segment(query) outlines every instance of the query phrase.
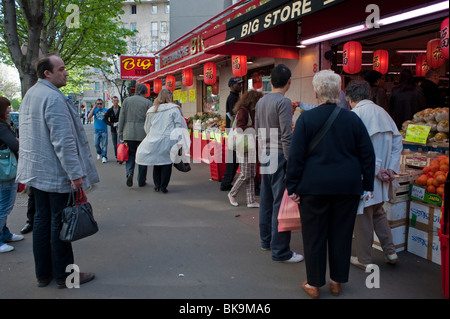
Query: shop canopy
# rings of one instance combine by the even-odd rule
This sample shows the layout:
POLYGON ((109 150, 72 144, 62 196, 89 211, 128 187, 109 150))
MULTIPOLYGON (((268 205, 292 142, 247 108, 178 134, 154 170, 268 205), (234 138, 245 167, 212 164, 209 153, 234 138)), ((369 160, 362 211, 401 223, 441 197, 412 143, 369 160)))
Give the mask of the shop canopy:
MULTIPOLYGON (((221 56, 236 55, 242 55, 258 57, 269 57, 289 59, 299 59, 299 44, 301 39, 305 39, 324 34, 366 21, 371 12, 366 12, 368 5, 375 5, 379 6, 381 17, 404 11, 416 6, 424 5, 423 0, 320 0, 273 0, 269 1, 257 0, 243 0, 238 2, 186 34, 155 54, 160 57, 160 70, 142 78, 138 82, 148 82, 163 76, 176 73, 187 67, 194 67, 203 63, 217 59, 221 56)), ((435 0, 426 3, 439 2, 435 0)))

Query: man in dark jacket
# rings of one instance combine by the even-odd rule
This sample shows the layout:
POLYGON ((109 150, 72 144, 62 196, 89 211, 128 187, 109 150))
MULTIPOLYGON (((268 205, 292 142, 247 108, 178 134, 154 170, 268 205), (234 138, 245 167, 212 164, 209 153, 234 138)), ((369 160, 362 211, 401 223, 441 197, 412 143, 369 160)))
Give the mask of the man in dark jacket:
POLYGON ((428 108, 445 107, 444 102, 441 97, 438 85, 440 78, 439 73, 435 70, 431 69, 426 73, 425 80, 420 86, 422 89, 425 97, 426 103, 425 107, 428 108))
MULTIPOLYGON (((231 128, 234 117, 233 109, 235 105, 239 99, 239 95, 242 89, 242 84, 243 80, 237 77, 234 77, 229 80, 228 84, 230 88, 230 93, 227 99, 226 106, 226 128, 231 128)), ((227 156, 227 160, 225 172, 224 176, 221 183, 220 190, 225 191, 231 190, 232 186, 232 182, 234 178, 239 165, 236 161, 236 156, 234 151, 228 150, 233 153, 232 155, 232 161, 228 160, 231 156, 227 156)))
MULTIPOLYGON (((116 159, 117 159, 117 129, 119 121, 120 109, 119 102, 119 98, 116 96, 112 97, 113 107, 109 109, 108 110, 105 115, 103 119, 105 123, 111 127, 111 136, 114 147, 114 151, 116 159)), ((118 161, 120 165, 123 162, 119 161, 118 161)))

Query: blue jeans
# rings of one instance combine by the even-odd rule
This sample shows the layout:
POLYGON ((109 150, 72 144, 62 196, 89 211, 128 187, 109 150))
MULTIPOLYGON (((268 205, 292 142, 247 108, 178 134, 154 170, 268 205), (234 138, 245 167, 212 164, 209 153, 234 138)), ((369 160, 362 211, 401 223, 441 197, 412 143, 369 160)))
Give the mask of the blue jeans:
POLYGON ((7 226, 6 227, 7 221, 7 217, 12 211, 14 206, 17 193, 17 184, 13 178, 9 181, 0 182, 0 246, 7 242, 11 239, 12 235, 7 226))
POLYGON ((100 130, 96 129, 95 131, 94 140, 94 146, 95 144, 97 154, 102 156, 103 157, 107 158, 108 135, 107 130, 100 130))
MULTIPOLYGON (((286 160, 283 154, 279 153, 275 160, 278 160, 276 172, 272 174, 261 174, 260 199, 259 220, 259 224, 261 243, 261 248, 270 248, 272 252, 272 260, 279 261, 289 260, 293 254, 290 248, 291 231, 282 232, 278 232, 278 213, 286 186, 284 180, 285 174, 284 167, 286 160)), ((261 163, 261 167, 270 165, 270 161, 266 163, 261 163)))
POLYGON ((46 192, 33 188, 35 199, 36 210, 34 219, 33 232, 33 251, 35 263, 35 269, 37 280, 48 279, 51 275, 57 281, 65 281, 67 276, 66 271, 67 266, 74 263, 74 258, 71 243, 64 242, 59 239, 60 229, 60 225, 62 218, 62 210, 66 207, 70 193, 52 193, 46 192))

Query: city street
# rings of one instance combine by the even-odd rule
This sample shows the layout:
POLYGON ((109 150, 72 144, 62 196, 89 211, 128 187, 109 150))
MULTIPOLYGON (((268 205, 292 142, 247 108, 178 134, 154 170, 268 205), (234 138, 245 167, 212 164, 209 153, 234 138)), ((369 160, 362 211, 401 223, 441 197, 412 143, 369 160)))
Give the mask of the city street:
MULTIPOLYGON (((37 288, 32 249, 32 233, 26 234, 23 241, 12 243, 16 250, 0 255, 0 286, 2 299, 104 299, 108 298, 131 299, 233 299, 311 299, 302 289, 301 284, 306 278, 305 263, 289 264, 271 261, 270 252, 260 250, 258 227, 258 209, 246 207, 244 190, 238 195, 240 207, 231 207, 227 197, 227 193, 219 190, 219 182, 210 180, 209 166, 205 164, 191 164, 192 170, 185 174, 174 169, 167 194, 153 191, 152 168, 148 170, 147 185, 139 188, 135 177, 133 188, 125 185, 125 165, 118 164, 115 160, 111 140, 109 136, 108 154, 109 162, 104 164, 96 160, 101 182, 87 193, 100 229, 97 234, 74 243, 75 262, 82 272, 95 272, 96 278, 77 289, 57 289, 55 281, 44 288, 37 288)), ((349 282, 344 285, 341 296, 333 298, 327 285, 321 288, 320 299, 443 299, 440 266, 405 251, 399 253, 400 262, 394 266, 385 263, 383 253, 374 249, 374 261, 380 268, 380 288, 369 288, 365 285, 369 274, 351 265, 349 282)), ((8 226, 12 232, 19 234, 26 221, 26 196, 19 194, 13 211, 8 218, 8 226)), ((292 233, 291 249, 296 252, 303 253, 300 231, 292 233)), ((94 158, 96 158, 93 143, 93 123, 84 126, 88 135, 94 158)))

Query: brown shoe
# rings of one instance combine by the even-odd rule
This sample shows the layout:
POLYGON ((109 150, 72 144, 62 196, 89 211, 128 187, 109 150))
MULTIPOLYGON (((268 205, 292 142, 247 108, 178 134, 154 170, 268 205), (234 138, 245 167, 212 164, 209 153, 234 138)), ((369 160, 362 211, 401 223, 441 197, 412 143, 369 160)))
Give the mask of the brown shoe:
POLYGON ((337 296, 339 295, 342 288, 342 284, 337 282, 330 281, 330 289, 331 293, 333 296, 337 296))
POLYGON ((317 299, 319 296, 319 288, 315 287, 306 287, 307 281, 305 281, 302 283, 302 287, 305 292, 313 299, 317 299))

